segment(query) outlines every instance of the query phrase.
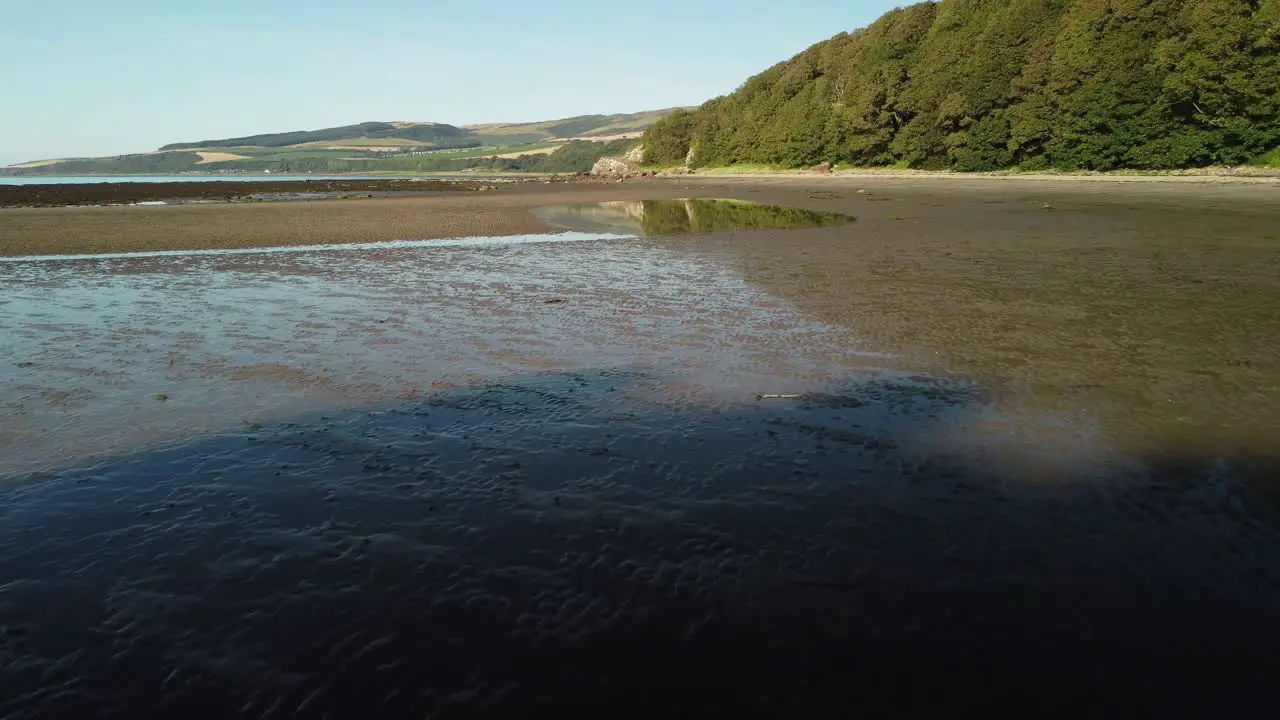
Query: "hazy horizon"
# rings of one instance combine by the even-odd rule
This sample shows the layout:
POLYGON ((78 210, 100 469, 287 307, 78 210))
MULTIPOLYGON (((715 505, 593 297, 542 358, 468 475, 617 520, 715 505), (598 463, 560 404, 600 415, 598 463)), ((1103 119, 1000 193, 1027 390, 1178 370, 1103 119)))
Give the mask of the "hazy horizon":
POLYGON ((374 0, 333 13, 296 0, 261 5, 244 0, 228 0, 215 6, 179 7, 162 0, 123 0, 110 4, 79 0, 48 0, 40 4, 0 4, 0 42, 15 59, 0 69, 0 94, 9 111, 0 116, 0 165, 54 158, 99 156, 152 151, 167 143, 344 125, 373 120, 431 121, 459 125, 499 122, 530 122, 580 115, 622 113, 698 104, 736 88, 744 79, 834 34, 867 25, 899 2, 879 0, 851 4, 832 0, 794 0, 783 12, 764 0, 655 0, 642 8, 590 7, 564 0, 525 3, 497 0, 482 5, 454 0, 426 4, 397 0, 374 0))

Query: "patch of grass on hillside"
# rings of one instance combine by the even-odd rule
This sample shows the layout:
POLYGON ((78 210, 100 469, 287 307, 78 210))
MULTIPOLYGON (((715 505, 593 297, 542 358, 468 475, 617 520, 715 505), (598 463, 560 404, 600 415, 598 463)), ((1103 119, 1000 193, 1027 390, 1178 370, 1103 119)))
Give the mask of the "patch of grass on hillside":
POLYGON ((1251 164, 1266 167, 1280 167, 1280 148, 1276 148, 1270 152, 1261 156, 1251 164))
POLYGON ((492 128, 479 128, 472 131, 475 137, 490 138, 501 138, 510 144, 537 142, 552 138, 603 136, 642 131, 668 114, 666 109, 631 114, 611 115, 595 115, 532 123, 515 124, 492 128))
POLYGON ((669 110, 660 110, 636 114, 584 133, 583 137, 614 135, 641 131, 660 120, 668 114, 669 110))
POLYGON ((400 127, 384 122, 367 122, 359 124, 311 131, 295 131, 280 133, 272 133, 234 138, 165 145, 161 150, 181 150, 219 148, 238 146, 255 146, 275 148, 290 147, 306 143, 323 142, 333 142, 361 138, 397 138, 442 144, 457 144, 471 134, 454 126, 439 124, 429 124, 400 127))
POLYGON ((513 146, 509 145, 492 145, 482 148, 442 151, 436 154, 458 159, 482 158, 513 153, 534 153, 546 150, 550 148, 558 148, 562 143, 538 143, 534 144, 513 146))
POLYGON ((603 116, 587 116, 571 119, 551 126, 547 129, 556 137, 561 138, 568 138, 575 137, 608 125, 610 121, 603 116))
POLYGON ((41 166, 29 174, 50 175, 64 174, 73 175, 79 174, 90 175, 129 175, 166 174, 193 170, 201 160, 200 156, 193 152, 168 152, 166 153, 126 155, 108 158, 98 158, 67 161, 41 166))
POLYGON ((474 136, 489 145, 502 146, 512 146, 543 142, 551 137, 550 133, 542 132, 534 133, 524 130, 523 125, 520 131, 509 133, 504 133, 502 127, 493 131, 483 130, 475 131, 474 136))
POLYGON ((267 154, 254 155, 251 159, 262 161, 288 161, 306 158, 341 158, 350 157, 354 153, 360 151, 344 150, 322 150, 309 149, 305 150, 289 150, 267 154))
POLYGON ((432 143, 410 139, 400 138, 378 137, 380 138, 355 138, 332 141, 323 141, 306 143, 291 147, 304 148, 324 148, 332 146, 353 147, 367 147, 371 148, 384 147, 432 147, 432 143))
POLYGON ((210 149, 211 152, 223 152, 250 157, 255 157, 265 155, 274 155, 281 151, 275 148, 266 148, 249 146, 247 147, 234 147, 210 149))

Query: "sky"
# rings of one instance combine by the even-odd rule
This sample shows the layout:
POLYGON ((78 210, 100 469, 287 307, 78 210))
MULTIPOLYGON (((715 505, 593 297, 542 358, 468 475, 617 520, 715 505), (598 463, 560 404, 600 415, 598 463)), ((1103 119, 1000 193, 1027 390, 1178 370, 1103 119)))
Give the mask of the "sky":
POLYGON ((293 0, 111 0, 0 0, 0 165, 41 159, 146 152, 167 143, 336 126, 368 121, 433 121, 458 125, 485 122, 531 122, 587 114, 608 114, 696 104, 731 91, 752 75, 836 33, 862 27, 906 0, 659 0, 616 2, 609 0, 369 0, 343 4, 293 0))

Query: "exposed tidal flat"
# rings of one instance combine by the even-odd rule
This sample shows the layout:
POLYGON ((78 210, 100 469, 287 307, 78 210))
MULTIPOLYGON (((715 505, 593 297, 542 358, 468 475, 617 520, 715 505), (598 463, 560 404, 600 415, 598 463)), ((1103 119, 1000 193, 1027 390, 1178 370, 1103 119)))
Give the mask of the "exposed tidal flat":
POLYGON ((489 192, 306 202, 0 210, 0 287, 0 680, 0 716, 479 716, 546 708, 624 716, 757 711, 808 718, 924 708, 1235 710, 1269 714, 1280 656, 1280 207, 1275 186, 823 177, 710 179, 696 177, 608 184, 515 184, 489 192), (336 244, 341 248, 190 254, 183 251, 336 244))

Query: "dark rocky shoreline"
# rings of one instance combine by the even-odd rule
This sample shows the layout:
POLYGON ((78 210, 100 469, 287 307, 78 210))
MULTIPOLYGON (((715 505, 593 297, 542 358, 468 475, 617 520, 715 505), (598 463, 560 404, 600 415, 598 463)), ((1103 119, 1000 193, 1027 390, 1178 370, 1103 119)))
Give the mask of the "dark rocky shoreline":
POLYGON ((257 202, 267 200, 345 199, 383 197, 408 197, 434 193, 494 191, 504 185, 578 183, 607 183, 656 176, 657 172, 643 172, 617 177, 594 176, 586 173, 562 175, 467 179, 409 179, 405 178, 330 180, 201 181, 156 183, 128 181, 75 184, 37 184, 12 186, 0 185, 0 208, 24 208, 125 205, 143 203, 184 204, 218 202, 257 202))
POLYGON ((57 207, 61 206, 129 204, 145 202, 224 202, 253 201, 263 195, 303 195, 324 194, 338 196, 342 194, 379 196, 441 192, 481 191, 493 186, 488 182, 442 180, 381 179, 377 180, 229 181, 149 183, 141 182, 114 182, 75 184, 47 184, 0 186, 0 207, 57 207))

